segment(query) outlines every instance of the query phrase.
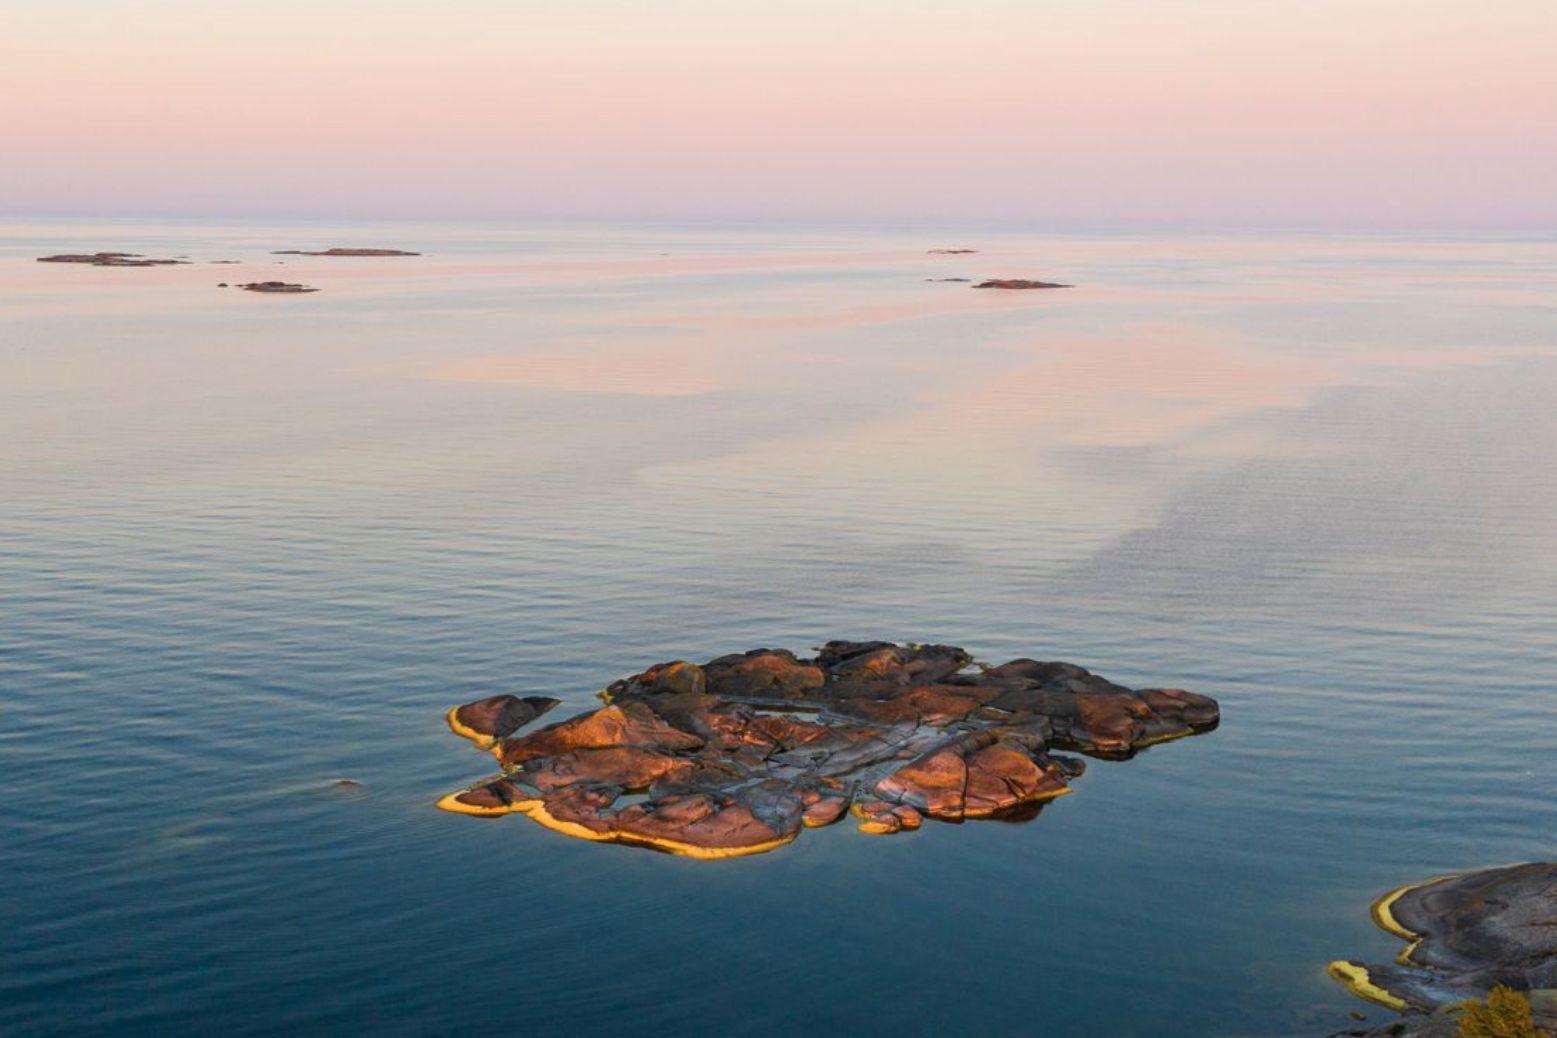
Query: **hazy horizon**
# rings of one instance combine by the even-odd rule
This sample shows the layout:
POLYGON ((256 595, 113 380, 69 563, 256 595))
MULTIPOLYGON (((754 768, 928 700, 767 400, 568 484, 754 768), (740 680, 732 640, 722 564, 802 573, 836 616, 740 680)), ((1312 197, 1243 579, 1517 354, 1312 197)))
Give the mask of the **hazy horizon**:
POLYGON ((634 5, 618 0, 580 0, 563 10, 536 3, 349 1, 322 8, 288 0, 224 3, 15 0, 0 45, 0 90, 27 103, 0 107, 10 160, 0 167, 5 216, 620 221, 655 224, 1055 230, 1550 231, 1557 226, 1557 135, 1532 131, 1557 124, 1557 5, 1511 0, 1476 9, 1449 3, 1223 0, 1187 6, 1124 0, 944 3, 866 1, 844 9, 805 0, 776 9, 736 0, 634 5))

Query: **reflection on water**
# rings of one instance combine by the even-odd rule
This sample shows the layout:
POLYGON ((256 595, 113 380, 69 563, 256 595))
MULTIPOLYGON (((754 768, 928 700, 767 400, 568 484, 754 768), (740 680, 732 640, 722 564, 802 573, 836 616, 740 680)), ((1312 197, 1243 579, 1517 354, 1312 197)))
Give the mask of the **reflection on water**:
POLYGON ((534 1033, 775 1032, 802 1018, 829 1032, 1187 1036, 1325 1034, 1357 1007, 1321 971, 1327 959, 1391 954, 1362 909, 1375 892, 1416 875, 1553 854, 1557 648, 1557 244, 1410 239, 781 235, 542 229, 9 225, 0 236, 0 873, 0 1029, 8 1034, 341 1031, 416 1034, 512 1023, 534 1033), (830 637, 949 640, 990 659, 1041 650, 1133 685, 1173 684, 1217 695, 1225 715, 1218 733, 1093 770, 1031 825, 927 827, 886 841, 825 829, 778 853, 723 865, 598 850, 511 820, 484 825, 431 810, 432 799, 470 777, 440 718, 448 704, 507 690, 555 696, 582 710, 605 682, 661 658, 701 658, 760 643, 804 650, 830 637), (34 255, 98 248, 245 262, 119 270, 34 264, 34 255), (268 250, 338 244, 413 247, 421 259, 271 257, 268 250), (926 277, 1054 277, 1076 289, 998 294, 926 277), (271 299, 215 286, 264 276, 320 285, 318 295, 271 299), (342 775, 365 784, 349 796, 328 789, 342 775))

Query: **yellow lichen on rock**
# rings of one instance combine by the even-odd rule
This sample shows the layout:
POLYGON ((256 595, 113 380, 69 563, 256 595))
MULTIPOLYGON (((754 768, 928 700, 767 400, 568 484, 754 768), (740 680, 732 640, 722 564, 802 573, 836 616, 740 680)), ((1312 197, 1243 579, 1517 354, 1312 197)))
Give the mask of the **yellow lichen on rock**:
POLYGON ((1409 1008, 1407 1003, 1384 989, 1372 983, 1367 970, 1362 966, 1342 960, 1329 963, 1327 973, 1340 982, 1356 996, 1370 1002, 1399 1011, 1409 1008))
POLYGON ((446 715, 447 722, 451 730, 456 734, 473 742, 480 749, 489 749, 494 746, 496 740, 489 736, 473 730, 460 722, 458 718, 459 707, 449 709, 446 715))

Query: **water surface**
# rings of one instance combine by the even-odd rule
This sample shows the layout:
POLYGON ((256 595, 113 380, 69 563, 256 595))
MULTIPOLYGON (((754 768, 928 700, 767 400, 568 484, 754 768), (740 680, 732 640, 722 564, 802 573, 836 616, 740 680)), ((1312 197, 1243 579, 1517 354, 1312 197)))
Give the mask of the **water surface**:
POLYGON ((538 1034, 777 1033, 1229 1036, 1326 1034, 1360 1007, 1321 972, 1326 959, 1394 954, 1365 912, 1374 893, 1412 877, 1557 853, 1557 242, 1507 239, 790 234, 625 228, 0 223, 0 1030, 9 1035, 362 1033, 412 1035, 495 1028, 538 1034), (605 682, 655 661, 770 645, 805 650, 831 637, 951 641, 990 661, 1021 655, 1076 660, 1126 684, 1186 686, 1221 698, 1219 731, 1091 769, 1071 795, 1026 824, 941 825, 885 840, 837 826, 759 858, 712 864, 569 840, 515 817, 488 823, 432 810, 431 802, 489 767, 441 723, 448 705, 496 692, 553 695, 582 710, 605 682), (34 263, 44 254, 103 248, 244 263, 114 270, 34 263), (393 245, 427 255, 386 261, 270 257, 269 249, 393 245), (927 277, 1039 277, 1075 283, 1066 291, 998 294, 927 277), (276 277, 319 285, 317 295, 272 298, 215 285, 276 277))

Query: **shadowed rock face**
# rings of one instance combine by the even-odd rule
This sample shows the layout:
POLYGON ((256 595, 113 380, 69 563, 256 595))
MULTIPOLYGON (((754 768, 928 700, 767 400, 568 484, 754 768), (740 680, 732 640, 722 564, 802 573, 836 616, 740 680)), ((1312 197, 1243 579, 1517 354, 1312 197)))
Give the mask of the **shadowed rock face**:
MULTIPOLYGON (((1380 927, 1411 943, 1392 964, 1373 964, 1343 961, 1331 963, 1329 972, 1360 997, 1398 1009, 1428 1012, 1472 998, 1483 998, 1494 985, 1540 994, 1542 989, 1557 989, 1557 862, 1539 862, 1497 868, 1435 879, 1389 892, 1375 903, 1371 912, 1380 927)), ((1541 1027, 1557 1027, 1557 1001, 1532 997, 1541 1027)), ((1425 1022, 1409 1017, 1407 1034, 1428 1033, 1425 1022)))
POLYGON ((698 664, 673 660, 612 683, 602 694, 608 705, 524 734, 515 733, 557 703, 541 697, 494 696, 455 708, 447 715, 451 729, 493 753, 504 773, 440 800, 440 808, 484 817, 520 812, 550 828, 584 839, 642 845, 707 859, 763 852, 793 840, 803 828, 829 825, 852 811, 862 832, 882 834, 918 829, 925 817, 945 821, 1018 816, 1068 792, 1083 762, 1049 754, 1051 744, 1106 756, 1126 756, 1150 744, 1215 727, 1219 710, 1210 698, 1176 690, 1131 691, 1069 664, 1019 660, 997 667, 979 665, 954 646, 833 641, 808 660, 782 649, 758 649, 698 664), (638 802, 621 803, 628 794, 645 794, 638 802))
POLYGON ((560 704, 558 700, 545 697, 518 697, 511 695, 497 695, 469 703, 451 710, 448 719, 451 729, 484 747, 489 747, 498 740, 505 738, 560 704))

